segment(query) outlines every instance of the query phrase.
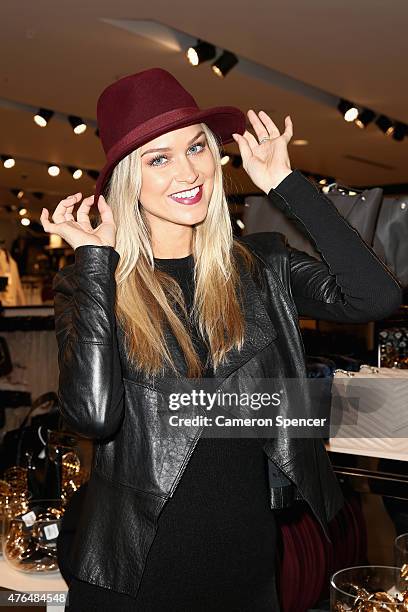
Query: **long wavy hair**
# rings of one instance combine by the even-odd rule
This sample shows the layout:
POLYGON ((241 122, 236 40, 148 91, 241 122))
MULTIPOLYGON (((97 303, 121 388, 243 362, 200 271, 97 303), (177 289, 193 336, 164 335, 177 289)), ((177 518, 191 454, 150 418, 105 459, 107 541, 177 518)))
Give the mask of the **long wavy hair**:
POLYGON ((214 186, 205 220, 193 227, 193 246, 195 293, 191 312, 187 313, 182 290, 174 278, 155 267, 150 228, 139 200, 142 181, 141 158, 140 148, 136 149, 120 161, 115 167, 105 194, 106 199, 111 208, 117 229, 115 248, 121 256, 115 273, 116 283, 115 313, 119 324, 124 331, 126 353, 133 366, 148 375, 163 374, 166 362, 178 377, 178 372, 165 338, 165 325, 170 329, 183 352, 190 378, 201 377, 206 364, 202 364, 191 340, 191 325, 195 325, 208 349, 209 357, 215 371, 230 350, 235 346, 239 351, 243 344, 245 329, 239 270, 239 257, 250 272, 253 268, 255 259, 250 250, 233 237, 231 220, 224 188, 220 151, 221 147, 216 136, 205 124, 201 124, 215 162, 214 186))

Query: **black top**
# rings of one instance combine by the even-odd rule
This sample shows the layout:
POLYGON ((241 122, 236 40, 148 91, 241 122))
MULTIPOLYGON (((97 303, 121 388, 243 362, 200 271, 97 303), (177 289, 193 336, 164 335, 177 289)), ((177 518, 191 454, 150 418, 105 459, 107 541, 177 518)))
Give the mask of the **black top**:
MULTIPOLYGON (((158 258, 154 258, 156 267, 165 272, 171 275, 175 278, 182 289, 186 304, 187 312, 191 312, 193 303, 194 293, 194 262, 193 255, 191 254, 185 257, 170 259, 158 258)), ((200 358, 201 362, 205 367, 208 355, 208 350, 206 345, 194 326, 190 325, 190 321, 185 321, 186 324, 190 326, 191 338, 200 358)), ((203 376, 207 377, 211 377, 211 369, 204 368, 203 376)), ((181 316, 181 311, 177 313, 181 316)))
MULTIPOLYGON (((275 518, 269 506, 267 458, 258 439, 237 439, 201 437, 197 444, 172 498, 166 504, 158 520, 158 530, 150 550, 137 599, 141 611, 148 612, 170 609, 183 611, 197 610, 250 611, 277 610, 274 580, 275 546, 275 518)), ((184 293, 188 313, 191 308, 194 294, 193 255, 178 259, 155 259, 156 265, 176 278, 184 293)), ((195 332, 195 338, 201 359, 207 357, 207 348, 195 332)), ((205 375, 212 376, 209 367, 205 375)))

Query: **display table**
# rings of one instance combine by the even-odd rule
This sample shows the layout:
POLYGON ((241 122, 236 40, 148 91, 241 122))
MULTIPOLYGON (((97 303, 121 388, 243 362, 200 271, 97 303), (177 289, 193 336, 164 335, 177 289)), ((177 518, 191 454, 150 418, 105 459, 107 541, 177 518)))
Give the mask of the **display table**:
POLYGON ((335 436, 330 438, 325 448, 332 452, 404 461, 408 461, 408 369, 390 368, 378 368, 372 371, 365 367, 358 372, 348 373, 337 370, 333 379, 332 398, 332 415, 337 422, 341 421, 335 436), (334 399, 337 404, 333 405, 334 399))
MULTIPOLYGON (((3 557, 0 557, 0 586, 15 591, 27 593, 30 592, 62 592, 67 593, 68 588, 60 572, 51 573, 47 575, 43 574, 32 574, 20 572, 14 569, 5 561, 3 557)), ((52 612, 64 612, 64 606, 53 605, 48 604, 46 610, 52 612)))

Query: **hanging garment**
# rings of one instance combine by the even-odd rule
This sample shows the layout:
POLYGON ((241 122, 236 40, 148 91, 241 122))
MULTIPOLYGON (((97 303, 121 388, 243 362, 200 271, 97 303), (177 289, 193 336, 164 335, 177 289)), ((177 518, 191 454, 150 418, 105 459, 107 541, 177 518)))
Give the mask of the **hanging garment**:
POLYGON ((0 277, 7 277, 7 283, 3 291, 0 291, 0 301, 3 306, 19 306, 26 305, 26 301, 20 278, 18 267, 16 261, 11 256, 9 252, 5 249, 0 249, 0 277))

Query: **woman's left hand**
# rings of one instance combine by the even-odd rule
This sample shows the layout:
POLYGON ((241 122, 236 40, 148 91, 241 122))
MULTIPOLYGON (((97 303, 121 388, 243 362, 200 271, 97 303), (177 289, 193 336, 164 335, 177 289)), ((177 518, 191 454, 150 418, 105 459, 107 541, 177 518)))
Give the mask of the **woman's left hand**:
POLYGON ((290 116, 285 117, 285 130, 281 135, 275 124, 266 112, 260 111, 258 115, 250 109, 247 114, 258 139, 246 129, 243 135, 233 133, 233 137, 239 147, 244 169, 255 185, 267 193, 274 188, 287 176, 292 172, 287 147, 293 135, 293 126, 290 116), (266 137, 269 138, 260 144, 259 141, 266 137))

